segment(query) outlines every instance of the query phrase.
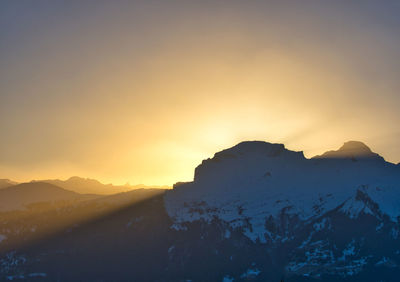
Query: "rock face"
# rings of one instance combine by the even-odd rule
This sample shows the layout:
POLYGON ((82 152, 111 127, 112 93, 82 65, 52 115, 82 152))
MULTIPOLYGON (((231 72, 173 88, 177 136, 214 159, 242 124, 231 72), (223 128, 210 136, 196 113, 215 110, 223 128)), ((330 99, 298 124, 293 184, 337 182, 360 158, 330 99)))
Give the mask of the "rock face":
POLYGON ((294 152, 286 149, 283 145, 256 141, 241 143, 231 148, 215 154, 213 158, 204 161, 196 168, 194 181, 177 185, 174 190, 167 192, 164 198, 167 212, 174 222, 173 229, 186 229, 188 223, 199 222, 211 223, 217 220, 224 223, 230 231, 238 230, 256 244, 264 244, 276 249, 290 247, 286 254, 289 260, 283 263, 285 269, 289 274, 319 277, 325 275, 351 276, 361 272, 371 263, 382 265, 376 261, 384 256, 391 266, 398 265, 399 253, 397 235, 399 230, 400 208, 400 171, 397 165, 389 163, 362 143, 353 141, 345 143, 338 151, 331 151, 312 159, 306 159, 301 152, 294 152), (378 255, 371 239, 377 237, 392 243, 380 249, 388 251, 378 255))

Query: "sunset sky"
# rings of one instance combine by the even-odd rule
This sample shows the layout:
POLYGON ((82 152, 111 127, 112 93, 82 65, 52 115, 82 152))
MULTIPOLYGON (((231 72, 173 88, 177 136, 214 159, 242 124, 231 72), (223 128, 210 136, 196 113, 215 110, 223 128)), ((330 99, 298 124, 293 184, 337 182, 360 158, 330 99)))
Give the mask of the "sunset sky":
POLYGON ((361 140, 392 163, 400 163, 400 1, 130 1, 9 1, 0 2, 0 177, 21 181, 50 178, 67 178, 73 175, 95 178, 103 182, 168 185, 193 179, 194 168, 204 159, 212 156, 215 152, 245 140, 260 140, 283 143, 291 150, 303 150, 307 158, 339 147, 347 140, 361 140))

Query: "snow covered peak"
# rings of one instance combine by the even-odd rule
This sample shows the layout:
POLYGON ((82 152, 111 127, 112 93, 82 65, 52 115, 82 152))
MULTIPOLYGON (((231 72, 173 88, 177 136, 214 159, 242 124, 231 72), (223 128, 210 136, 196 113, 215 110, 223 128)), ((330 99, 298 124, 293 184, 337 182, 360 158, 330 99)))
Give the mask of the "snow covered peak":
POLYGON ((370 159, 383 161, 384 159, 379 155, 371 151, 369 147, 362 142, 358 141, 349 141, 344 143, 344 145, 337 150, 328 151, 323 154, 319 156, 313 158, 336 159, 344 159, 361 160, 370 159))
POLYGON ((249 238, 263 241, 268 237, 265 223, 267 218, 281 218, 282 214, 304 221, 311 220, 342 205, 347 202, 352 213, 366 209, 355 209, 352 205, 361 205, 358 200, 348 201, 356 196, 360 186, 366 195, 370 196, 372 201, 378 204, 381 212, 395 219, 400 213, 400 189, 400 174, 396 165, 388 163, 360 142, 347 142, 339 150, 329 152, 315 159, 306 159, 301 152, 296 152, 285 149, 284 145, 256 141, 244 142, 215 154, 213 158, 205 160, 196 168, 194 182, 176 184, 173 190, 166 192, 164 199, 167 212, 176 224, 203 219, 209 221, 218 218, 230 224, 231 228, 242 227, 249 238))

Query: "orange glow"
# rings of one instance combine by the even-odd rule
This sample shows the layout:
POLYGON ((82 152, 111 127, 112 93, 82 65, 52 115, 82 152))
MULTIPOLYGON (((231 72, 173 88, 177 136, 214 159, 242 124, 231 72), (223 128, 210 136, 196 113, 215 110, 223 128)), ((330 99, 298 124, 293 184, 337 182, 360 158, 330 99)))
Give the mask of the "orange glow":
POLYGON ((373 30, 363 29, 362 20, 349 14, 343 21, 355 28, 344 35, 340 23, 330 25, 331 18, 310 18, 294 9, 274 11, 266 7, 249 6, 243 9, 237 3, 229 9, 185 6, 185 13, 159 9, 155 6, 115 10, 101 7, 97 13, 80 18, 77 25, 68 20, 59 26, 43 29, 37 34, 31 34, 16 52, 18 59, 9 54, 7 61, 9 68, 3 77, 2 92, 7 94, 1 102, 0 128, 2 132, 0 163, 1 177, 22 181, 34 179, 63 178, 76 175, 99 179, 103 182, 166 185, 192 179, 194 167, 217 151, 234 145, 242 140, 261 140, 284 143, 289 149, 304 150, 306 156, 310 157, 341 146, 346 140, 361 140, 392 162, 400 161, 400 150, 394 140, 398 140, 398 100, 394 94, 397 81, 371 81, 365 70, 376 66, 375 62, 384 60, 378 54, 384 54, 373 30), (148 20, 140 16, 141 9, 149 9, 153 17, 148 20), (372 57, 363 46, 375 46, 377 50, 372 57), (322 34, 315 27, 328 25, 327 34, 322 34))

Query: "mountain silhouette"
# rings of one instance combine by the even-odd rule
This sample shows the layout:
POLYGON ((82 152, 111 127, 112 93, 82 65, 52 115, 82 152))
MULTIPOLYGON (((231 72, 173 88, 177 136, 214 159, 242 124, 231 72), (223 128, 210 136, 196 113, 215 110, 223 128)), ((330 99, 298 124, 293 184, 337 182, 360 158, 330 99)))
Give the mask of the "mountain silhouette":
POLYGON ((133 188, 129 186, 115 186, 111 184, 104 184, 94 179, 77 177, 78 176, 73 176, 66 180, 61 180, 57 179, 53 180, 39 180, 42 182, 47 182, 71 191, 82 194, 90 194, 107 195, 124 192, 131 190, 133 188))
POLYGON ((336 159, 345 158, 355 160, 366 159, 379 160, 384 161, 383 157, 371 151, 371 149, 363 143, 358 141, 347 141, 342 147, 335 151, 329 151, 319 156, 315 156, 314 158, 336 159))
POLYGON ((386 162, 361 142, 346 142, 338 151, 331 151, 313 159, 306 159, 302 152, 296 152, 286 149, 283 144, 274 144, 257 141, 250 141, 241 143, 229 149, 216 153, 213 158, 205 160, 195 170, 194 181, 177 185, 173 191, 168 191, 166 195, 166 206, 170 216, 179 222, 201 218, 209 221, 216 216, 228 221, 234 221, 236 225, 244 225, 250 223, 253 228, 247 228, 247 233, 252 240, 260 240, 264 242, 269 238, 264 236, 267 231, 264 225, 266 215, 277 216, 283 208, 290 206, 289 212, 305 220, 319 216, 324 212, 336 207, 355 195, 358 188, 368 186, 371 192, 382 205, 382 209, 393 218, 400 216, 400 190, 393 189, 393 185, 397 185, 400 181, 400 174, 398 168, 393 164, 386 162), (192 207, 200 201, 204 203, 204 208, 216 209, 216 213, 207 213, 202 209, 192 207), (348 158, 359 160, 374 160, 374 162, 349 163, 348 158), (373 190, 379 185, 383 192, 376 194, 373 190), (238 206, 242 207, 239 214, 238 206), (325 200, 321 204, 321 197, 325 200), (314 211, 317 205, 318 212, 314 211), (332 163, 331 159, 337 160, 332 163))
POLYGON ((12 181, 8 179, 0 179, 0 189, 12 186, 18 184, 17 182, 12 181))
POLYGON ((64 189, 55 185, 43 182, 33 182, 29 183, 25 183, 19 184, 5 188, 0 190, 0 211, 5 211, 21 209, 26 208, 28 204, 43 202, 53 202, 65 200, 71 200, 95 198, 97 196, 87 195, 83 195, 70 191, 64 189))
POLYGON ((97 198, 50 211, 33 208, 29 211, 36 216, 21 216, 15 225, 11 225, 17 215, 8 213, 0 214, 3 223, 0 227, 0 258, 3 269, 0 275, 14 279, 28 279, 39 273, 44 281, 219 281, 397 281, 400 273, 400 167, 385 160, 361 142, 347 142, 340 148, 310 159, 304 157, 304 153, 288 150, 284 145, 258 141, 246 141, 219 152, 196 167, 194 181, 177 183, 172 190, 143 189, 97 198), (58 222, 63 222, 57 232, 35 241, 31 240, 33 228, 39 232, 58 222), (78 219, 81 214, 92 215, 83 221, 78 219), (30 243, 19 246, 15 238, 30 243))
POLYGON ((140 184, 138 185, 130 185, 128 184, 122 185, 104 184, 94 179, 78 177, 79 176, 73 176, 66 180, 52 179, 54 180, 38 180, 41 182, 47 182, 71 191, 82 194, 86 194, 109 195, 130 191, 136 189, 149 188, 153 188, 168 189, 168 186, 148 186, 140 184))

